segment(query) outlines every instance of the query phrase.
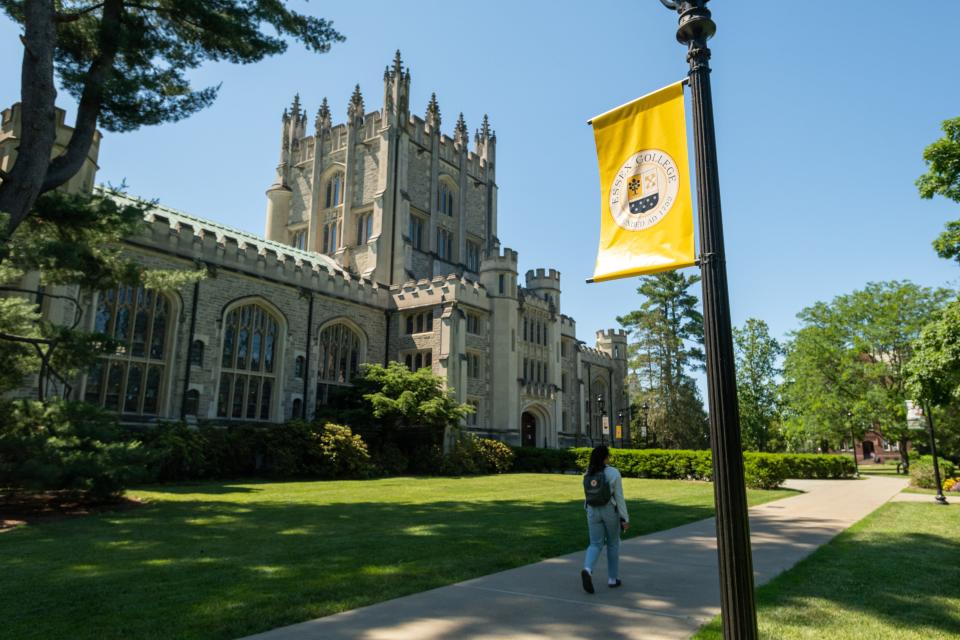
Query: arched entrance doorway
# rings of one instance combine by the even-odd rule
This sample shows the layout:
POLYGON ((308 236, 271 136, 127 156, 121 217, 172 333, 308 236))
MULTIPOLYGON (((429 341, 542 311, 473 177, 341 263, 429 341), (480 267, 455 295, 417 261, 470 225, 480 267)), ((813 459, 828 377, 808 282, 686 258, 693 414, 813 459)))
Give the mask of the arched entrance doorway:
POLYGON ((868 440, 862 442, 862 451, 864 460, 873 458, 875 453, 874 443, 868 440))
POLYGON ((534 415, 529 412, 523 412, 521 418, 521 445, 525 447, 532 447, 536 446, 536 419, 534 415))

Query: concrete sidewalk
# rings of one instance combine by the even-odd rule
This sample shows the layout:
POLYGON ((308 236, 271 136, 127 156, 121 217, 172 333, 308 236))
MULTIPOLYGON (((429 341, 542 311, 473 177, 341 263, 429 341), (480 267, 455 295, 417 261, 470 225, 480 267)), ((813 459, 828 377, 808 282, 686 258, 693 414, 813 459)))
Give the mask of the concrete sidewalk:
MULTIPOLYGON (((653 640, 689 638, 701 625, 719 613, 719 592, 714 520, 710 519, 626 541, 621 545, 621 575, 625 586, 615 590, 606 589, 605 557, 601 557, 594 578, 598 593, 591 596, 581 591, 579 575, 584 552, 577 553, 252 636, 248 640, 426 640, 439 638, 584 639, 589 638, 653 640)), ((859 481, 789 481, 787 486, 806 493, 750 509, 751 533, 756 584, 765 583, 889 500, 908 484, 905 478, 870 477, 859 481)))

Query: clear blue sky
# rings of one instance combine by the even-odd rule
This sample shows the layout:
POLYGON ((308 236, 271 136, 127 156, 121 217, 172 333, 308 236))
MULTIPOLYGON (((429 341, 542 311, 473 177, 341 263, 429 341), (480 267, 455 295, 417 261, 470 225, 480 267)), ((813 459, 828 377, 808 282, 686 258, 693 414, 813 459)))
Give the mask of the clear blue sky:
MULTIPOLYGON (((292 44, 287 53, 253 66, 210 65, 194 74, 198 85, 223 83, 216 105, 185 121, 125 134, 107 134, 102 145, 100 181, 118 183, 125 179, 133 193, 246 230, 262 233, 265 197, 277 161, 280 115, 298 91, 312 118, 322 97, 328 97, 338 121, 343 119, 353 84, 361 84, 368 111, 381 107, 383 69, 399 47, 412 72, 412 110, 422 115, 432 90, 437 93, 446 133, 462 110, 472 131, 486 112, 498 134, 499 234, 504 244, 520 251, 521 270, 551 265, 562 272, 564 311, 577 319, 579 338, 592 342, 594 330, 615 325, 614 317, 637 306, 636 281, 584 285, 593 268, 598 234, 599 185, 589 117, 681 78, 686 73, 685 50, 674 40, 676 17, 654 0, 580 3, 492 1, 482 5, 448 2, 313 2, 299 6, 333 20, 348 39, 325 55, 315 56, 292 44)), ((925 285, 957 285, 960 269, 934 255, 930 243, 948 219, 960 218, 960 208, 944 200, 920 201, 913 182, 923 170, 922 149, 940 135, 940 121, 960 114, 955 42, 937 26, 960 24, 960 3, 862 2, 711 2, 719 32, 711 42, 716 123, 733 320, 738 325, 751 316, 765 319, 778 337, 796 327, 795 313, 805 306, 863 286, 868 281, 906 278, 925 285)), ((0 105, 17 101, 20 52, 16 26, 0 17, 0 58, 6 62, 0 85, 0 105)), ((73 118, 73 105, 64 93, 60 100, 73 118)))

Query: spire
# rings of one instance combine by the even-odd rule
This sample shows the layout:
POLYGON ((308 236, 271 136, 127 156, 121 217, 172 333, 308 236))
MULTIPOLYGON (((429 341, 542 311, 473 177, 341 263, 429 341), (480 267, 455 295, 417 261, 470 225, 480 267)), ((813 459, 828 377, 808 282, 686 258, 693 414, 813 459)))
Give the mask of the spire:
POLYGON ((393 63, 393 67, 392 71, 394 75, 398 75, 402 74, 403 67, 402 66, 402 61, 400 49, 396 49, 395 55, 393 63))
POLYGON ((315 126, 318 133, 323 130, 331 128, 331 114, 327 98, 324 97, 316 115, 315 122, 315 126))
POLYGON ((481 137, 485 140, 490 138, 491 131, 487 114, 484 114, 482 121, 480 132, 481 137))
POLYGON ((365 114, 364 103, 359 84, 357 84, 351 97, 347 113, 349 122, 352 124, 357 124, 358 119, 361 123, 365 114))
POLYGON ((298 119, 301 115, 301 108, 299 92, 295 94, 290 110, 291 115, 294 119, 298 119))
POLYGON ((435 131, 439 131, 441 122, 441 116, 439 106, 436 98, 436 94, 432 92, 431 98, 428 104, 425 119, 426 123, 435 131))
POLYGON ((461 112, 456 123, 454 133, 454 139, 455 143, 463 148, 466 148, 469 138, 469 132, 462 112, 461 112))

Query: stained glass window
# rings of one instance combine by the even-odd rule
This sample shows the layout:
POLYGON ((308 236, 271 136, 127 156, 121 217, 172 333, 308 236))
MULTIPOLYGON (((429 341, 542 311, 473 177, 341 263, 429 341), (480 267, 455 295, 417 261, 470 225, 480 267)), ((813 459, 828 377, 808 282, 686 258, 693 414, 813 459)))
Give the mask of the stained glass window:
POLYGON ((88 370, 84 396, 85 401, 111 410, 129 414, 155 415, 159 410, 165 370, 167 366, 167 337, 170 332, 170 303, 166 296, 150 289, 125 285, 98 294, 94 321, 94 331, 108 335, 118 343, 116 352, 102 358, 88 370))

